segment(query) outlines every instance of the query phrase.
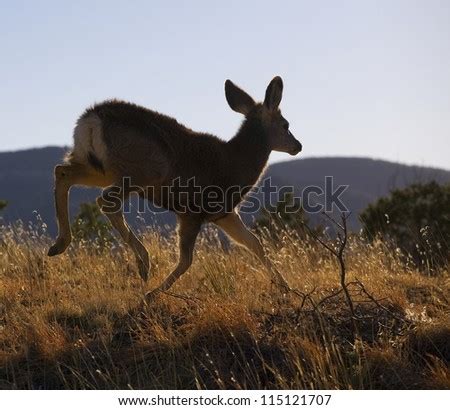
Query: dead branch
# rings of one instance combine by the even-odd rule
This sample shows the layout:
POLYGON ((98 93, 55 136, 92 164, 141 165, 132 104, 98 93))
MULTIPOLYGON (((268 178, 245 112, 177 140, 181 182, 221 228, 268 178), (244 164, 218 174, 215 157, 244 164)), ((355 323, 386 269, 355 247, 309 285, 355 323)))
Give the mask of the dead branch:
POLYGON ((348 239, 347 221, 349 214, 341 213, 341 223, 337 222, 334 218, 324 213, 323 213, 339 230, 337 234, 337 248, 334 248, 325 242, 305 223, 304 226, 314 240, 315 240, 331 253, 338 261, 340 272, 340 280, 341 290, 326 297, 316 305, 319 306, 324 303, 324 301, 336 296, 342 292, 344 293, 347 304, 351 313, 351 318, 355 336, 359 335, 356 315, 353 302, 346 282, 346 268, 344 255, 348 239))

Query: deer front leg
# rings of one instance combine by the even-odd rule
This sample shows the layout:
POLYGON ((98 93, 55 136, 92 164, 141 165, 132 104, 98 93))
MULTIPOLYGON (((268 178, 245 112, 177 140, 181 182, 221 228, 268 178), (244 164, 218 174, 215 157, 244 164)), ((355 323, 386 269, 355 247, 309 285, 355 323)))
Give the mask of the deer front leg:
POLYGON ((245 247, 259 258, 271 275, 274 283, 283 287, 287 290, 291 289, 288 284, 280 272, 275 268, 270 260, 266 255, 260 242, 256 236, 248 230, 237 213, 233 212, 214 222, 217 225, 235 242, 245 247))
POLYGON ((118 232, 124 241, 124 242, 128 244, 134 252, 140 275, 143 280, 147 281, 150 268, 149 256, 145 247, 128 225, 125 220, 122 211, 122 202, 126 196, 118 186, 112 186, 104 190, 101 196, 97 198, 97 203, 103 214, 108 218, 112 225, 118 232))
POLYGON ((195 247, 195 242, 201 227, 201 221, 194 217, 184 216, 178 216, 179 254, 179 260, 177 266, 167 278, 163 282, 160 286, 146 294, 146 299, 151 300, 159 293, 168 290, 173 284, 192 264, 194 247, 195 247))

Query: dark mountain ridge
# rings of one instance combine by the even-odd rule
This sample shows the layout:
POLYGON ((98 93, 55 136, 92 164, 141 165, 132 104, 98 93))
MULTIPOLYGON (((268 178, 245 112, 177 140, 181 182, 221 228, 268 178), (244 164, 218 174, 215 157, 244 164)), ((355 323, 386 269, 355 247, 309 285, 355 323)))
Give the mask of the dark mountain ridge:
MULTIPOLYGON (((325 189, 325 177, 332 176, 335 189, 339 185, 349 185, 341 197, 342 201, 352 213, 350 222, 353 229, 358 228, 358 214, 371 202, 382 196, 387 195, 391 189, 403 187, 415 182, 424 182, 432 180, 442 183, 450 183, 450 171, 436 168, 414 166, 367 158, 343 157, 324 157, 320 158, 304 158, 272 164, 267 169, 265 177, 271 177, 275 186, 293 186, 297 195, 309 185, 325 189)), ((35 221, 37 213, 47 225, 50 233, 54 234, 56 230, 53 201, 53 167, 60 162, 67 149, 63 147, 46 147, 12 152, 0 152, 0 199, 8 200, 8 206, 1 212, 5 222, 11 222, 21 218, 24 222, 35 221)), ((99 190, 76 187, 71 191, 70 208, 72 216, 77 212, 80 203, 94 200, 99 190)), ((156 216, 148 212, 144 219, 150 223, 173 223, 173 216, 167 213, 156 216)), ((128 219, 137 217, 132 213, 128 219)), ((323 202, 323 198, 319 197, 318 202, 323 202)))

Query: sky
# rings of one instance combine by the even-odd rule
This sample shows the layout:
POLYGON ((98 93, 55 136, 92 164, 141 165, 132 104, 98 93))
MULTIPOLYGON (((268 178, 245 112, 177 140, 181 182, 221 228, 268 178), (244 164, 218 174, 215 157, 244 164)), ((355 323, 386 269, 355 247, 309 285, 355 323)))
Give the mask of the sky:
MULTIPOLYGON (((212 133, 226 140, 231 139, 243 118, 229 108, 224 97, 224 81, 229 78, 248 92, 257 100, 261 100, 272 76, 279 75, 284 79, 284 93, 281 108, 284 116, 289 120, 293 134, 303 143, 303 157, 342 156, 372 157, 413 164, 450 168, 450 0, 289 1, 188 1, 10 1, 0 0, 0 152, 51 145, 71 145, 74 122, 88 105, 113 97, 132 101, 174 117, 192 129, 212 133)), ((292 159, 288 154, 272 153, 271 162, 292 159)))

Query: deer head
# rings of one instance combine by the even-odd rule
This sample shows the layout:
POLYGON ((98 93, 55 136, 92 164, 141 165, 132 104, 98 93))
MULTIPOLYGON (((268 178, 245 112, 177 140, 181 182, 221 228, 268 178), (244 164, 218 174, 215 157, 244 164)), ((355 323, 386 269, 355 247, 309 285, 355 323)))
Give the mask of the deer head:
POLYGON ((244 115, 247 120, 257 122, 260 126, 262 130, 270 149, 275 151, 286 152, 292 155, 298 154, 302 149, 302 145, 293 135, 289 129, 289 123, 282 115, 279 106, 282 98, 283 84, 281 77, 277 76, 272 79, 266 90, 264 103, 255 103, 252 97, 228 79, 225 83, 225 93, 227 101, 231 109, 244 115))

